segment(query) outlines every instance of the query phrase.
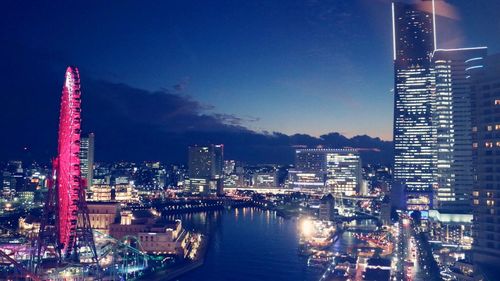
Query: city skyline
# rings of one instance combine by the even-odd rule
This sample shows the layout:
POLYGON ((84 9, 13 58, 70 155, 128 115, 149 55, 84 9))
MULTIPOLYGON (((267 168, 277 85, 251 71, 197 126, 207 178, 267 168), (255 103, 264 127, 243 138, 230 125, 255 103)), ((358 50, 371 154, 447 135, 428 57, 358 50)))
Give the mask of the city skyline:
MULTIPOLYGON (((301 143, 272 132, 288 135, 299 133, 315 137, 314 144, 329 144, 317 138, 332 131, 348 136, 365 135, 391 140, 392 79, 379 68, 391 71, 390 1, 378 1, 374 4, 358 1, 338 3, 318 3, 311 1, 305 4, 299 3, 284 5, 283 13, 268 14, 275 4, 248 4, 242 7, 224 6, 237 14, 246 13, 242 20, 231 16, 216 21, 214 9, 189 9, 189 5, 160 5, 156 10, 180 11, 196 14, 195 21, 187 23, 179 19, 172 31, 163 17, 145 8, 134 14, 130 3, 117 8, 123 10, 124 15, 134 15, 120 36, 113 32, 106 39, 101 32, 94 33, 92 27, 103 26, 107 31, 121 31, 112 23, 114 15, 109 19, 91 9, 67 4, 60 7, 64 11, 51 18, 41 18, 36 7, 17 5, 8 8, 14 16, 22 10, 26 15, 26 23, 13 25, 15 21, 8 17, 4 19, 6 28, 2 36, 5 74, 2 78, 7 92, 16 91, 18 98, 1 100, 10 109, 2 111, 3 125, 10 131, 23 130, 1 144, 10 148, 3 155, 28 147, 45 156, 49 150, 39 151, 54 142, 37 146, 29 141, 47 132, 29 118, 17 114, 22 99, 33 99, 43 107, 52 108, 43 100, 54 98, 61 80, 57 73, 69 63, 80 67, 89 99, 83 105, 88 111, 85 132, 97 132, 102 145, 110 146, 113 139, 126 139, 124 134, 106 132, 98 122, 102 120, 117 122, 117 130, 149 128, 152 132, 144 135, 149 139, 158 132, 182 132, 184 140, 182 146, 196 143, 193 138, 201 138, 207 142, 224 143, 232 133, 252 135, 271 150, 277 138, 282 147, 301 143), (219 26, 221 22, 228 24, 227 36, 217 42, 207 41, 207 48, 201 50, 197 47, 202 38, 197 28, 202 23, 219 26), (63 23, 70 17, 83 17, 70 9, 91 13, 88 27, 74 25, 76 36, 68 36, 63 23), (21 74, 26 67, 34 67, 39 73, 30 78, 21 74), (293 37, 286 48, 278 48, 284 38, 293 37), (140 33, 132 23, 144 24, 146 31, 140 33), (139 99, 144 100, 139 109, 129 108, 139 99), (237 31, 248 28, 248 38, 243 38, 237 31), (232 87, 223 94, 214 93, 223 86, 232 87), (287 24, 308 26, 291 31, 287 24), (374 45, 359 45, 360 39, 372 41, 374 45), (374 24, 370 30, 364 29, 366 20, 374 24), (283 57, 293 57, 299 61, 285 62, 283 57), (149 115, 141 111, 143 107, 152 107, 149 115), (81 37, 83 44, 70 49, 81 37), (218 52, 218 47, 224 47, 231 52, 218 52), (163 109, 157 105, 163 106, 164 114, 150 114, 163 109), (300 119, 293 117, 306 108, 300 119), (15 86, 21 83, 27 86, 20 89, 15 86), (234 77, 239 69, 244 74, 234 77), (16 58, 9 56, 16 51, 16 58), (103 106, 111 101, 111 107, 103 106), (189 129, 191 136, 184 134, 189 129)), ((477 26, 486 26, 491 15, 487 13, 478 18, 474 15, 479 10, 465 1, 456 1, 452 3, 438 3, 438 29, 447 30, 437 36, 438 48, 478 45, 488 45, 492 54, 498 50, 500 43, 478 30, 477 26)), ((35 113, 37 119, 48 124, 56 117, 51 112, 35 113)), ((125 148, 113 148, 108 159, 115 159, 125 148)), ((118 145, 129 148, 138 142, 128 139, 118 145)), ((492 10, 499 4, 489 0, 483 4, 492 10)), ((233 153, 228 146, 228 155, 242 156, 244 152, 233 153)), ((172 138, 163 137, 165 143, 176 143, 172 138)), ((209 28, 211 35, 221 36, 209 28)), ((153 148, 159 144, 151 140, 153 148)), ((292 162, 290 155, 284 162, 292 162)), ((30 105, 33 112, 37 105, 30 105)), ((176 159, 186 158, 177 154, 176 159)))
POLYGON ((73 3, 58 0, 45 4, 23 2, 3 5, 10 13, 0 19, 6 28, 0 35, 0 129, 0 279, 33 281, 52 280, 207 280, 374 281, 411 280, 420 281, 497 280, 500 261, 500 45, 496 11, 500 10, 499 1, 433 0, 322 0, 254 2, 215 1, 208 4, 194 0, 139 3, 134 1, 73 3), (393 141, 388 137, 387 128, 392 129, 393 141))

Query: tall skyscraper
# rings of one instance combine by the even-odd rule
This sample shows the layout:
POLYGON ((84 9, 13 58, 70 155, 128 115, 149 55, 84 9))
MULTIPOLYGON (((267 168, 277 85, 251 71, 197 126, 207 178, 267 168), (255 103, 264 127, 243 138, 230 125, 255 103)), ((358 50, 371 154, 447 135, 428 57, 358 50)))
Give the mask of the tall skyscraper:
POLYGON ((87 181, 87 186, 91 186, 93 181, 93 177, 94 173, 93 174, 94 158, 94 143, 95 137, 94 133, 90 133, 87 137, 81 137, 80 155, 79 153, 81 171, 82 177, 87 181))
POLYGON ((407 3, 393 2, 392 7, 393 25, 394 71, 395 78, 394 97, 394 174, 395 188, 402 188, 403 199, 405 208, 409 210, 428 210, 431 205, 433 187, 436 183, 435 166, 436 159, 434 129, 432 123, 433 90, 435 82, 430 59, 435 47, 435 40, 434 1, 419 1, 415 3, 407 3))
POLYGON ((500 65, 500 54, 487 57, 482 75, 475 75, 472 85, 473 107, 472 133, 473 137, 473 160, 475 176, 472 195, 473 205, 473 230, 474 240, 473 244, 474 262, 498 267, 500 263, 500 169, 500 65))
POLYGON ((190 182, 190 188, 192 192, 197 192, 205 194, 211 193, 215 193, 219 195, 223 195, 223 170, 224 166, 223 149, 223 144, 216 145, 212 145, 206 146, 190 146, 188 153, 188 171, 190 182))
POLYGON ((486 46, 477 48, 445 49, 439 49, 434 52, 432 60, 436 78, 435 99, 433 114, 433 121, 436 129, 437 173, 437 185, 434 196, 436 200, 434 206, 443 212, 471 212, 471 198, 473 179, 472 161, 471 108, 471 81, 477 72, 482 69, 487 50, 486 46))

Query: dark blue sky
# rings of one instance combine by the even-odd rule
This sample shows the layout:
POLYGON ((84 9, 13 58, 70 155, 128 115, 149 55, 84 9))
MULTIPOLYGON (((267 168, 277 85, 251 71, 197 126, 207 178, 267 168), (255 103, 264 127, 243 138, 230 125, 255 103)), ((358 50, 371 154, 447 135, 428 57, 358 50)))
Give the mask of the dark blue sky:
MULTIPOLYGON (((0 3, 1 47, 2 57, 10 63, 1 72, 10 72, 0 89, 1 95, 10 95, 19 90, 8 81, 21 80, 23 75, 40 75, 44 82, 31 78, 33 84, 54 85, 54 94, 58 97, 66 64, 77 65, 86 79, 124 85, 145 92, 163 91, 183 98, 195 104, 194 115, 210 116, 223 123, 258 131, 280 132, 286 134, 302 133, 317 136, 331 132, 338 132, 350 137, 364 134, 388 140, 392 138, 393 81, 391 19, 390 0, 316 0, 302 1, 284 0, 262 1, 200 1, 180 0, 176 1, 11 1, 0 3), (36 61, 37 69, 31 69, 26 73, 30 61, 36 61)), ((462 47, 487 45, 492 53, 500 51, 500 24, 497 13, 500 9, 500 0, 448 0, 438 3, 438 13, 446 14, 438 20, 438 47, 462 47)), ((50 94, 49 87, 36 94, 50 94)), ((136 115, 131 109, 127 114, 136 115)), ((12 105, 8 110, 15 111, 12 105)))

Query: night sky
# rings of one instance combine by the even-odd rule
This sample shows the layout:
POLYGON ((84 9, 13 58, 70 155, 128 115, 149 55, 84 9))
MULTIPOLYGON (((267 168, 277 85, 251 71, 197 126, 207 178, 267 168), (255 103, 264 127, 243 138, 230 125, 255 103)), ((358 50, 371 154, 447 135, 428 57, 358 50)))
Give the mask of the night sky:
MULTIPOLYGON (((18 157, 23 153, 39 160, 47 160, 55 154, 60 93, 66 65, 79 66, 82 77, 83 121, 84 132, 96 132, 96 160, 160 160, 170 162, 185 162, 188 144, 217 142, 226 144, 226 157, 252 162, 291 162, 291 145, 312 145, 372 147, 390 151, 392 135, 393 81, 391 15, 390 1, 383 0, 235 1, 199 1, 1 1, 0 10, 0 161, 18 157)), ((488 46, 490 54, 500 52, 500 23, 498 16, 500 0, 449 0, 438 3, 438 48, 488 46)), ((388 152, 374 158, 388 160, 388 152)))

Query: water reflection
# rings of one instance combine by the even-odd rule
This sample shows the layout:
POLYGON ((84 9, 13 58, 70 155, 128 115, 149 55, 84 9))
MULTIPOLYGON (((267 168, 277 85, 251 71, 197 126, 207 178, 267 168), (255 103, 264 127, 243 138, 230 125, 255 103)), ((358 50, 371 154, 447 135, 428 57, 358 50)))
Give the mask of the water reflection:
POLYGON ((249 281, 254 280, 307 280, 317 280, 321 272, 307 268, 305 258, 297 256, 298 242, 296 220, 286 220, 277 216, 274 212, 264 211, 254 208, 241 208, 207 213, 189 214, 169 217, 170 219, 181 218, 186 227, 209 235, 209 245, 204 266, 178 278, 183 281, 214 280, 220 281, 235 280, 249 281))
MULTIPOLYGON (((217 280, 217 281, 234 280, 248 281, 253 280, 279 280, 300 281, 318 280, 322 272, 308 267, 306 258, 298 256, 298 221, 294 219, 287 219, 277 216, 275 212, 265 211, 255 208, 242 208, 204 213, 188 214, 168 217, 171 219, 180 218, 187 229, 194 230, 208 235, 209 239, 208 251, 203 266, 179 278, 182 281, 217 280)), ((334 244, 331 250, 335 252, 346 252, 360 242, 351 233, 346 231, 341 236, 334 244)), ((369 220, 357 224, 373 224, 369 220)))

